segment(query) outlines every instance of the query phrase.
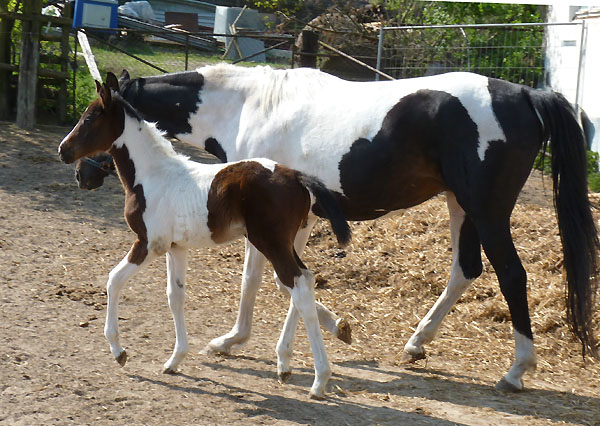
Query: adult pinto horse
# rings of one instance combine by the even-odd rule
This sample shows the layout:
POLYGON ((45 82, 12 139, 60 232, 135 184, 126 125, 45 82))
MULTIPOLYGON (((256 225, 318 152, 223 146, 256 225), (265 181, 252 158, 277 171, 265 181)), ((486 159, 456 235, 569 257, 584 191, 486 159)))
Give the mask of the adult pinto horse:
MULTIPOLYGON (((551 147, 553 194, 563 248, 566 276, 567 312, 570 325, 586 351, 598 356, 591 323, 599 242, 587 195, 585 138, 572 107, 562 95, 470 73, 455 73, 389 82, 348 82, 312 69, 273 70, 268 67, 244 68, 227 65, 201 67, 195 71, 132 80, 124 70, 119 82, 121 93, 141 114, 178 139, 207 149, 223 161, 262 156, 320 178, 338 196, 347 220, 369 220, 421 203, 445 191, 450 214, 452 253, 452 269, 447 287, 403 348, 406 362, 425 358, 424 345, 432 341, 445 315, 470 284, 482 273, 481 246, 493 266, 512 318, 516 349, 514 363, 496 387, 505 390, 521 390, 523 373, 537 365, 527 301, 526 274, 513 243, 510 231, 510 216, 538 152, 551 147)), ((229 333, 211 341, 207 350, 226 353, 249 338, 253 306, 266 259, 247 241, 240 306, 236 323, 229 333)), ((282 347, 289 351, 299 317, 292 303, 277 350, 283 359, 282 347)), ((301 253, 316 219, 312 217, 296 237, 296 250, 301 253)), ((321 324, 336 332, 325 310, 318 311, 321 324)))

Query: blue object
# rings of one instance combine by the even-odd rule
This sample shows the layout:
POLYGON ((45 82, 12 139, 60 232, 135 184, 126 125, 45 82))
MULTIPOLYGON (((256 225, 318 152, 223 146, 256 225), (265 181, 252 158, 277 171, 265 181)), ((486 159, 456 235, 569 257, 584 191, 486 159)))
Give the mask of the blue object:
POLYGON ((73 28, 85 27, 100 28, 117 28, 118 0, 76 0, 73 21, 73 28))

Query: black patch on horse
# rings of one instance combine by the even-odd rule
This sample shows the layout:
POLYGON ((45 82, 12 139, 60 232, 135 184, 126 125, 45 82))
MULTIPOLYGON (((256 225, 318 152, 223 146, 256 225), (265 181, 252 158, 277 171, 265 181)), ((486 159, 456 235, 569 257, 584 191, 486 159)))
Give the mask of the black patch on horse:
POLYGON ((227 156, 221 145, 219 143, 215 138, 208 138, 205 142, 205 150, 219 159, 223 163, 227 163, 227 156))
POLYGON ((173 137, 178 134, 191 133, 192 129, 189 123, 190 116, 198 110, 198 106, 201 102, 200 95, 204 82, 204 76, 194 71, 191 71, 160 76, 121 81, 120 94, 138 110, 144 119, 157 122, 158 128, 166 132, 169 136, 173 137))
POLYGON ((453 185, 460 185, 472 165, 480 166, 480 161, 477 155, 478 137, 477 127, 458 98, 442 91, 420 90, 401 99, 387 114, 379 131, 371 141, 360 137, 342 158, 339 165, 341 185, 344 193, 341 203, 348 220, 360 220, 376 218, 391 211, 408 208, 421 203, 447 189, 454 191, 453 185))
POLYGON ((473 223, 467 215, 460 229, 459 244, 459 264, 465 278, 470 279, 474 279, 480 276, 483 270, 481 255, 481 247, 478 233, 473 223))

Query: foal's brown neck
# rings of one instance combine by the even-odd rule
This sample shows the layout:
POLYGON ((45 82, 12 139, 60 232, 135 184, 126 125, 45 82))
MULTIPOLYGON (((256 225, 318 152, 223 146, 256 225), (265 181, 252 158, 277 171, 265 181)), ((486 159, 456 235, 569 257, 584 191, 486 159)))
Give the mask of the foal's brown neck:
POLYGON ((146 201, 143 187, 140 183, 134 186, 136 172, 134 163, 130 157, 127 147, 124 145, 121 147, 112 146, 109 152, 112 156, 125 192, 125 200, 124 215, 129 227, 137 234, 139 242, 143 243, 147 243, 147 231, 146 226, 143 220, 143 214, 146 208, 146 201))

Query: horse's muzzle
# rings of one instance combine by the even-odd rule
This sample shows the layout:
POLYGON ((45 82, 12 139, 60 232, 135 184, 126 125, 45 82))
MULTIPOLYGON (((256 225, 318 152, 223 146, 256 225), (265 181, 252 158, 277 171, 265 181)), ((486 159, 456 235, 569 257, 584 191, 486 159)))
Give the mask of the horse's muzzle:
POLYGON ((59 148, 58 153, 59 159, 63 162, 67 164, 70 164, 74 162, 74 156, 71 150, 67 151, 59 148))

